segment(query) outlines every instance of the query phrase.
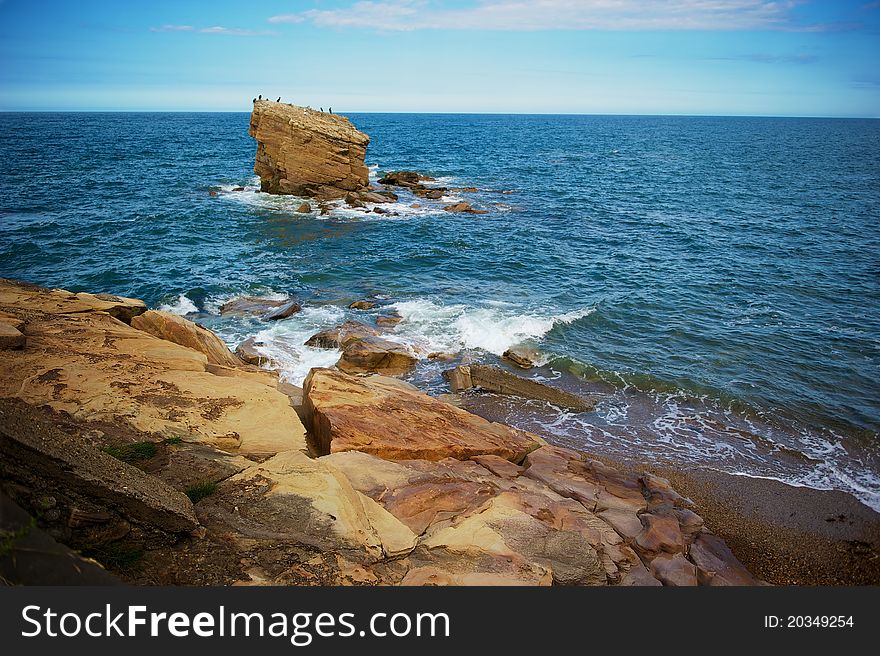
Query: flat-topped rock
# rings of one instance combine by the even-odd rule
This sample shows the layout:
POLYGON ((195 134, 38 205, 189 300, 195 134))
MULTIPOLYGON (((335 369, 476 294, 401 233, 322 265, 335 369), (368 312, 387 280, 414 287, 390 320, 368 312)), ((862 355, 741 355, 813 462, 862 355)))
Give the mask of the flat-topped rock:
POLYGON ((317 111, 304 107, 264 100, 254 102, 249 133, 257 142, 254 172, 261 178, 261 191, 277 194, 286 194, 323 199, 342 198, 347 192, 367 190, 369 186, 368 168, 363 164, 369 137, 355 128, 346 117, 317 111))
POLYGON ((579 412, 587 412, 592 410, 597 402, 594 398, 583 397, 539 382, 521 377, 497 367, 486 365, 462 365, 444 372, 444 376, 449 382, 453 393, 475 388, 500 394, 513 395, 543 401, 579 412))
POLYGON ((542 440, 534 435, 483 419, 417 391, 395 380, 379 376, 360 378, 329 369, 312 369, 304 384, 304 410, 317 453, 324 453, 357 450, 393 460, 418 458, 428 460, 447 458, 466 459, 476 455, 492 454, 517 462, 542 444, 542 440))

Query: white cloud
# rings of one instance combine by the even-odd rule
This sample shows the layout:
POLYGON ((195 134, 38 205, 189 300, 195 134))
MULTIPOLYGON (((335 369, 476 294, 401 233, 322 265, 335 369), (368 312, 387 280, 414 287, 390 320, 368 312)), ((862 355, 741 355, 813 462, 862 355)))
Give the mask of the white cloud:
POLYGON ((507 31, 584 30, 642 31, 651 30, 755 30, 810 29, 818 26, 797 28, 792 24, 790 14, 798 0, 477 0, 470 7, 446 8, 434 0, 360 0, 345 8, 333 9, 315 9, 295 14, 272 16, 269 21, 275 23, 297 23, 308 21, 320 27, 354 27, 396 31, 428 29, 462 29, 507 31))
POLYGON ((153 27, 150 31, 157 32, 183 32, 207 34, 229 35, 236 36, 263 36, 273 34, 273 32, 265 31, 258 31, 236 28, 229 28, 221 26, 200 27, 196 27, 188 25, 170 25, 166 24, 159 27, 153 27))

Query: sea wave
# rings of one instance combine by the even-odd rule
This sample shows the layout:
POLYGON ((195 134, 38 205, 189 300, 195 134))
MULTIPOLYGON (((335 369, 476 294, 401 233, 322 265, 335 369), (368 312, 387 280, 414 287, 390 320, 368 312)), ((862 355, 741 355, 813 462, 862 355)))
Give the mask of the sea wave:
POLYGON ((398 336, 408 337, 429 350, 435 351, 456 352, 466 349, 479 349, 500 356, 508 349, 527 340, 538 340, 559 324, 567 324, 589 315, 596 309, 589 307, 565 313, 525 312, 515 306, 494 304, 490 301, 479 307, 460 304, 444 305, 425 298, 395 303, 391 306, 404 318, 395 331, 398 336))
POLYGON ((199 313, 199 310, 196 304, 184 293, 180 293, 174 300, 159 305, 158 309, 162 311, 168 312, 182 316, 199 313))

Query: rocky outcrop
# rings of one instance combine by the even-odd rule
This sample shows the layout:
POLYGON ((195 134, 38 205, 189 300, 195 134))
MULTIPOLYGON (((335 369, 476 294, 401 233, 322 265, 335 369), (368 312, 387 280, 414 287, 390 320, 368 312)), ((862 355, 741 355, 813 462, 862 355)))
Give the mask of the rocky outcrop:
POLYGON ((497 367, 486 365, 462 365, 444 372, 444 377, 449 381, 452 392, 460 392, 475 388, 494 393, 519 396, 524 398, 545 401, 554 405, 580 412, 587 412, 593 409, 597 400, 593 398, 585 398, 545 384, 518 376, 497 367))
POLYGON ((397 380, 379 376, 359 378, 328 369, 312 369, 304 384, 304 411, 314 448, 321 454, 352 450, 359 450, 389 459, 414 459, 437 460, 447 457, 466 459, 476 455, 490 454, 514 461, 519 461, 543 442, 537 436, 480 418, 465 411, 432 398, 397 380))
POLYGON ((345 116, 320 112, 303 107, 264 100, 255 102, 251 118, 249 133, 258 142, 254 172, 260 177, 262 191, 277 194, 290 194, 321 199, 343 198, 348 192, 368 189, 368 168, 363 164, 369 137, 355 128, 345 116))
MULTIPOLYGON (((126 425, 145 433, 204 442, 226 450, 263 458, 284 450, 305 448, 304 430, 286 395, 277 390, 277 378, 268 372, 250 371, 212 364, 201 350, 184 346, 130 326, 101 311, 94 311, 71 293, 0 280, 0 310, 23 320, 28 339, 25 349, 0 352, 0 398, 16 398, 32 405, 46 405, 82 420, 126 425)), ((220 342, 213 334, 177 316, 167 324, 163 313, 145 325, 175 337, 185 335, 198 348, 204 345, 197 337, 207 335, 220 342), (157 329, 170 324, 172 332, 157 329)), ((239 361, 226 351, 235 364, 239 361)))
POLYGON ((183 494, 155 480, 140 470, 61 431, 52 424, 48 415, 44 421, 36 422, 21 404, 0 400, 0 472, 4 478, 30 484, 32 493, 52 496, 50 506, 54 513, 63 514, 70 529, 93 530, 98 525, 102 531, 127 533, 131 528, 125 524, 134 522, 172 534, 192 531, 198 524, 190 500, 183 494))
POLYGON ((160 338, 192 349, 205 355, 209 363, 229 367, 236 367, 241 363, 223 342, 215 334, 201 326, 173 313, 155 310, 150 310, 132 319, 132 327, 160 338))

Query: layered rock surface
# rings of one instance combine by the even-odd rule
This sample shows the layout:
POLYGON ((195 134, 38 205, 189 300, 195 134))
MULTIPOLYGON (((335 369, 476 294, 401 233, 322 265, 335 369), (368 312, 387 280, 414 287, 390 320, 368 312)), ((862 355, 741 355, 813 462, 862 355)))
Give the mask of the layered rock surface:
POLYGON ((126 424, 138 431, 164 437, 178 437, 257 457, 269 457, 281 450, 306 448, 304 430, 286 395, 277 389, 277 379, 268 372, 248 371, 235 365, 243 365, 214 334, 182 318, 153 311, 134 317, 132 323, 142 325, 149 333, 121 322, 100 308, 65 290, 48 290, 0 280, 0 310, 21 319, 28 344, 21 350, 3 351, 0 373, 0 398, 16 398, 32 405, 45 405, 82 420, 126 424))
POLYGON ((257 142, 254 172, 261 178, 261 189, 266 192, 328 199, 343 198, 347 193, 368 189, 368 168, 363 164, 369 137, 355 128, 346 117, 317 111, 307 108, 265 100, 254 103, 249 133, 257 142))

